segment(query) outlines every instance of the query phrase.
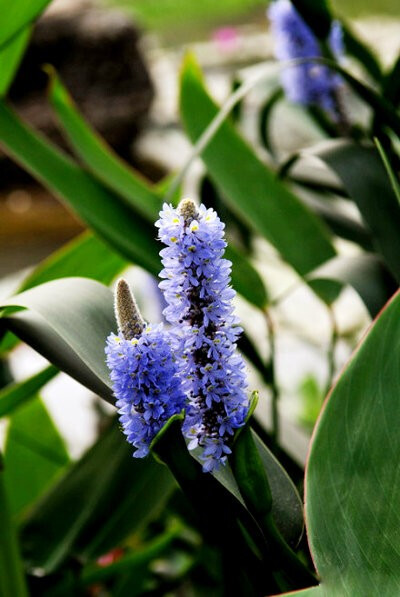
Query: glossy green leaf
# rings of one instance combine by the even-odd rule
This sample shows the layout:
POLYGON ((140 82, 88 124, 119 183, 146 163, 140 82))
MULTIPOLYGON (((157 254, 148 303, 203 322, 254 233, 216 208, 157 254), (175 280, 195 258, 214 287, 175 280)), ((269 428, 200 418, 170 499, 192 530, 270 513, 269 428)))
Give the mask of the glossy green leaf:
POLYGON ((133 214, 129 207, 120 201, 118 197, 104 187, 89 174, 80 168, 68 157, 23 123, 7 105, 0 102, 0 141, 8 153, 59 197, 68 203, 86 223, 105 240, 123 255, 157 275, 159 269, 158 247, 154 239, 154 228, 137 214, 133 214))
POLYGON ((20 556, 16 530, 12 519, 10 506, 4 478, 4 463, 0 453, 0 526, 1 530, 0 535, 0 597, 27 597, 28 593, 25 581, 22 561, 20 556))
POLYGON ((6 326, 58 367, 109 401, 113 403, 108 371, 105 362, 104 349, 107 335, 116 328, 113 306, 113 296, 111 290, 96 281, 83 278, 65 278, 49 282, 26 291, 4 302, 2 306, 8 308, 2 313, 6 326))
POLYGON ((67 464, 69 460, 65 446, 54 424, 41 400, 37 397, 16 411, 12 416, 7 435, 4 457, 5 465, 5 480, 10 502, 12 514, 16 516, 32 504, 51 483, 67 464))
MULTIPOLYGON (((63 130, 73 149, 95 177, 121 196, 135 211, 138 211, 153 224, 158 218, 159 211, 162 207, 162 195, 154 190, 145 179, 121 160, 97 133, 90 126, 81 116, 66 90, 55 73, 51 71, 50 99, 63 130)), ((226 257, 233 262, 232 281, 234 288, 253 304, 261 308, 265 306, 267 299, 266 290, 261 278, 246 258, 232 247, 227 247, 226 257)), ((152 238, 156 235, 153 230, 152 238)))
POLYGON ((398 398, 400 345, 400 295, 397 293, 375 322, 343 372, 327 401, 317 424, 311 448, 306 476, 306 513, 309 542, 315 564, 322 581, 321 589, 310 593, 330 597, 383 594, 388 596, 397 595, 400 590, 400 537, 398 532, 400 491, 399 460, 400 438, 398 431, 400 420, 400 403, 398 398))
MULTIPOLYGON (((284 259, 301 274, 305 274, 335 255, 334 249, 322 224, 272 172, 262 163, 229 122, 224 122, 209 143, 202 155, 211 177, 221 189, 228 205, 255 230, 267 238, 278 250, 284 259), (301 252, 293 237, 294 233, 301 242, 301 252)), ((193 59, 189 55, 184 64, 181 85, 181 112, 184 125, 192 141, 196 141, 217 114, 218 109, 205 90, 200 71, 193 59)))
POLYGON ((21 543, 28 566, 49 572, 58 567, 69 553, 85 558, 96 558, 118 545, 130 534, 141 528, 160 511, 175 485, 168 470, 151 459, 133 459, 130 448, 115 420, 96 443, 39 502, 32 513, 25 521, 21 530, 21 543))
POLYGON ((332 140, 321 144, 312 150, 312 155, 316 156, 335 172, 342 182, 350 197, 355 201, 365 221, 372 233, 376 247, 383 257, 388 267, 397 280, 400 281, 400 207, 378 153, 374 148, 357 145, 347 140, 332 140))
POLYGON ((4 47, 0 51, 0 97, 5 96, 6 95, 21 60, 24 52, 29 40, 31 31, 30 27, 26 27, 17 35, 4 47))
POLYGON ((49 366, 37 373, 21 382, 12 383, 0 390, 0 417, 7 416, 22 405, 34 398, 35 394, 47 383, 57 375, 58 371, 56 367, 52 366, 49 366))
POLYGON ((372 317, 376 316, 396 289, 396 285, 379 258, 371 253, 367 253, 354 256, 341 256, 337 257, 318 268, 307 277, 311 280, 320 280, 324 279, 333 280, 346 285, 351 285, 359 295, 372 317))
POLYGON ((0 24, 0 48, 4 47, 17 34, 30 23, 35 20, 50 2, 50 0, 14 0, 10 3, 9 0, 0 0, 0 13, 3 17, 0 24))

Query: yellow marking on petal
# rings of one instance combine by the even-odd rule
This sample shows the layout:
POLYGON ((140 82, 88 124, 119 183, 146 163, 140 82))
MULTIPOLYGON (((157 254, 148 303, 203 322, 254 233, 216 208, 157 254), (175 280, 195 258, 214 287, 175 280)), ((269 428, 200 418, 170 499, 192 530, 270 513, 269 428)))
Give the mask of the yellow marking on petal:
POLYGON ((178 237, 171 237, 170 240, 171 242, 176 243, 178 239, 176 238, 178 237))
POLYGON ((131 342, 132 345, 137 345, 139 341, 136 339, 132 339, 131 342))

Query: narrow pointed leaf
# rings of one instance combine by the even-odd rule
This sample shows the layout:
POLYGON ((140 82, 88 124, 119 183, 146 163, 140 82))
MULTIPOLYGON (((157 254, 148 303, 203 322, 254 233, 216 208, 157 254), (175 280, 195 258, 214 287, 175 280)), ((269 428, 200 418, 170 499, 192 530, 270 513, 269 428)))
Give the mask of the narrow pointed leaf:
POLYGON ((70 96, 53 69, 48 69, 51 77, 50 81, 49 96, 51 103, 62 126, 62 130, 76 153, 95 176, 107 186, 123 198, 136 210, 152 222, 160 210, 162 201, 160 195, 152 189, 142 176, 122 160, 91 127, 80 115, 70 96))
POLYGON ((23 123, 7 105, 0 102, 0 141, 8 153, 13 157, 34 176, 76 211, 80 218, 90 226, 108 243, 115 247, 121 254, 155 274, 159 271, 158 245, 154 240, 154 228, 137 214, 133 214, 129 207, 122 203, 116 195, 106 189, 89 174, 78 167, 76 163, 23 123))
POLYGON ((41 400, 37 397, 16 411, 12 417, 8 431, 4 455, 5 467, 5 480, 10 501, 12 514, 16 516, 32 504, 54 480, 66 466, 69 460, 65 445, 60 435, 41 400))
POLYGON ((17 34, 30 23, 35 20, 50 2, 50 0, 14 0, 10 3, 9 0, 0 0, 0 14, 7 17, 1 19, 0 28, 0 48, 4 47, 17 34))
POLYGON ((23 56, 24 52, 29 40, 31 31, 30 27, 26 27, 5 46, 0 51, 0 97, 5 96, 12 82, 13 78, 23 56))
POLYGON ((58 371, 56 367, 50 365, 38 373, 28 378, 21 382, 15 383, 11 383, 0 391, 0 417, 6 416, 22 405, 34 398, 35 394, 47 383, 57 375, 58 371))
MULTIPOLYGON (((272 172, 262 163, 229 122, 225 121, 211 140, 202 155, 211 177, 221 189, 228 205, 237 213, 256 231, 267 238, 277 249, 285 260, 302 275, 307 273, 335 255, 335 251, 322 224, 272 172), (294 233, 301 241, 301 252, 293 239, 294 233)), ((180 105, 184 125, 192 141, 196 141, 217 114, 218 109, 205 90, 198 66, 191 57, 187 57, 182 72, 180 105)))
POLYGON ((4 478, 4 463, 0 453, 0 526, 1 530, 0 537, 0 597, 7 597, 11 596, 20 597, 28 597, 22 561, 20 556, 16 530, 11 517, 11 511, 4 478))

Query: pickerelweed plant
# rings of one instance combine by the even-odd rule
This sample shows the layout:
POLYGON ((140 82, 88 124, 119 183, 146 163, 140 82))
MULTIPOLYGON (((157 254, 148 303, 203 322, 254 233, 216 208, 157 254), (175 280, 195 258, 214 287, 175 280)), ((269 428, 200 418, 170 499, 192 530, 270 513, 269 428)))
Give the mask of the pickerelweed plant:
MULTIPOLYGON (((341 106, 340 95, 343 84, 341 77, 325 66, 311 61, 282 69, 281 80, 286 96, 290 101, 307 106, 317 106, 330 114, 334 121, 339 121, 344 119, 341 106)), ((267 12, 271 25, 274 41, 275 56, 280 61, 318 58, 322 57, 320 43, 310 28, 289 0, 276 0, 270 4, 267 12)), ((339 60, 343 57, 344 51, 342 27, 336 19, 332 24, 327 43, 332 55, 339 60)))
POLYGON ((249 408, 249 400, 246 393, 245 363, 237 351, 236 342, 241 332, 232 304, 235 293, 230 284, 231 263, 223 257, 226 244, 224 237, 224 226, 214 210, 185 199, 177 209, 165 204, 156 225, 159 229, 159 238, 167 246, 160 252, 164 267, 160 275, 163 279, 160 285, 167 303, 164 314, 171 326, 171 330, 165 330, 162 325, 152 328, 144 323, 125 281, 119 281, 116 294, 116 312, 119 328, 119 335, 111 334, 107 341, 106 353, 123 429, 129 442, 136 447, 135 457, 147 456, 151 442, 166 421, 184 407, 186 412, 182 430, 189 443, 189 450, 200 447, 204 472, 210 472, 226 462, 234 432, 244 425, 249 408))

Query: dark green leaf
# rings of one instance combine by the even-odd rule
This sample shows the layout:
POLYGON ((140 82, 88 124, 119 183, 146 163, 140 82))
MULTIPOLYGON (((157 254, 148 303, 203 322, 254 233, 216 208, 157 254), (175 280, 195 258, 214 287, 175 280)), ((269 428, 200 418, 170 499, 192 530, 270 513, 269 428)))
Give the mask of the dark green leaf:
POLYGON ((67 91, 61 83, 54 70, 50 68, 51 81, 49 90, 50 100, 60 122, 63 131, 74 150, 91 172, 102 182, 126 201, 137 211, 151 221, 156 220, 162 204, 161 198, 140 175, 131 168, 118 156, 114 152, 80 115, 67 91))
POLYGON ((0 526, 1 530, 0 535, 0 597, 27 597, 28 594, 25 582, 22 562, 20 557, 16 531, 12 520, 8 495, 6 489, 4 477, 4 464, 0 453, 0 526))
MULTIPOLYGON (((5 96, 6 95, 22 57, 29 40, 31 31, 30 27, 26 27, 17 35, 4 47, 0 51, 0 97, 5 96)), ((1 31, 1 25, 0 27, 0 33, 1 31)))
POLYGON ((11 383, 0 391, 0 417, 6 416, 22 405, 31 400, 40 389, 58 373, 57 367, 49 366, 38 373, 28 378, 21 382, 15 383, 11 383))
POLYGON ((0 103, 0 139, 6 150, 32 174, 36 177, 58 196, 68 203, 84 221, 96 231, 106 242, 111 244, 122 254, 153 273, 158 273, 159 267, 158 247, 154 239, 154 228, 137 214, 133 213, 119 198, 100 184, 89 174, 81 169, 68 157, 23 124, 12 110, 3 103, 0 103))
POLYGON ((12 416, 7 436, 4 459, 5 463, 5 471, 4 475, 12 512, 14 516, 18 515, 28 507, 32 505, 42 493, 53 481, 66 465, 69 460, 64 443, 41 400, 37 397, 20 408, 12 416))
POLYGON ((40 568, 47 572, 55 569, 69 553, 88 558, 97 557, 118 545, 130 534, 144 526, 162 507, 174 486, 173 480, 167 469, 150 459, 143 460, 132 458, 130 448, 115 421, 82 459, 76 463, 39 503, 22 527, 22 544, 24 555, 30 567, 40 568))
MULTIPOLYGON (((278 250, 284 259, 301 274, 305 274, 335 255, 327 234, 320 222, 260 161, 229 122, 224 122, 209 143, 202 155, 211 176, 222 191, 228 205, 235 211, 254 229, 267 238, 278 250), (301 252, 293 239, 294 233, 301 241, 301 252)), ((196 141, 217 114, 218 109, 205 90, 198 67, 192 58, 188 56, 184 65, 181 87, 181 114, 186 129, 192 141, 196 141)))

